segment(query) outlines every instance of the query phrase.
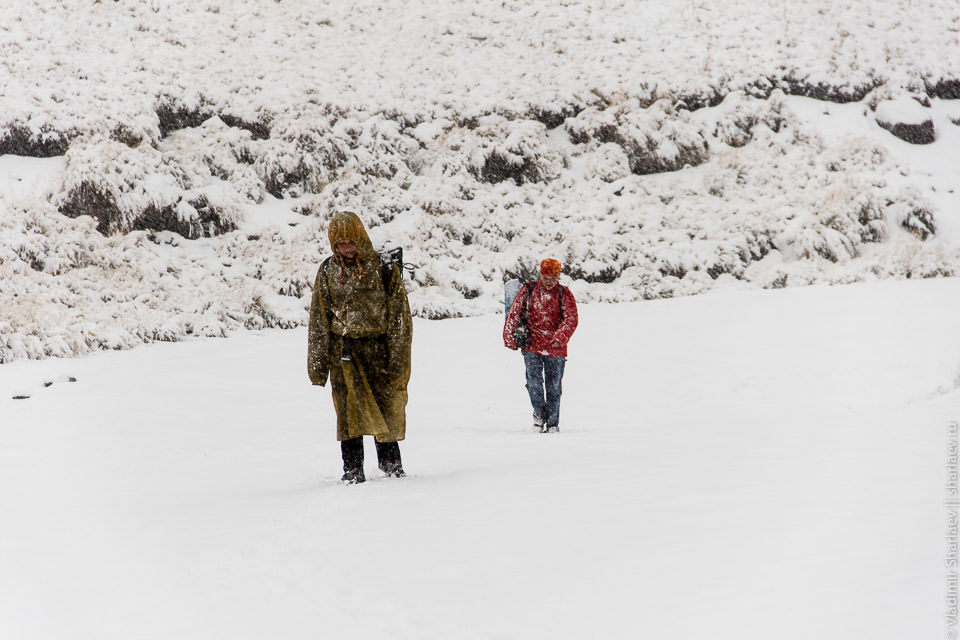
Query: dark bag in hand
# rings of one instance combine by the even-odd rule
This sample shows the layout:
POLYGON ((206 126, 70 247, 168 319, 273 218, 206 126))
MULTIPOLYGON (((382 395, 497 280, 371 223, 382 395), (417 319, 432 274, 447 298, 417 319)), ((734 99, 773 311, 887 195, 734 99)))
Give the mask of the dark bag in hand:
POLYGON ((518 320, 517 326, 513 330, 512 334, 516 347, 520 349, 525 349, 529 347, 531 338, 528 323, 529 297, 532 286, 529 284, 525 284, 520 292, 526 296, 521 314, 518 320))
POLYGON ((522 349, 528 348, 530 343, 530 332, 527 326, 525 317, 523 317, 513 331, 512 335, 517 348, 522 349))

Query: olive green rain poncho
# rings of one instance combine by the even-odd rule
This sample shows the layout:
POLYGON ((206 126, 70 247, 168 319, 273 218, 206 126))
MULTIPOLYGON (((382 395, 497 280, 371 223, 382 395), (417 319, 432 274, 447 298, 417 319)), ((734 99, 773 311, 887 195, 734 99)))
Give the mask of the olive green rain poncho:
POLYGON ((350 211, 335 214, 329 225, 328 235, 333 256, 324 261, 317 273, 311 305, 308 332, 308 373, 312 384, 325 385, 329 373, 337 419, 337 438, 342 441, 364 435, 374 435, 379 442, 396 442, 405 438, 405 410, 411 365, 412 320, 400 269, 391 263, 387 268, 392 272, 385 280, 381 273, 381 256, 375 251, 360 218, 350 211), (336 250, 336 242, 354 241, 359 251, 356 262, 342 259, 336 250), (343 336, 352 340, 352 358, 351 362, 341 362, 343 336))

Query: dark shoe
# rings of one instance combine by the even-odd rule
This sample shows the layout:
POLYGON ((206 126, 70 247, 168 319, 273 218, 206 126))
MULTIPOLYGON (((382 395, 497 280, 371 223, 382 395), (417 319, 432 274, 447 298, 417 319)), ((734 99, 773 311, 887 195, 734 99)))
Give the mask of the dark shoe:
POLYGON ((376 442, 379 469, 388 477, 404 477, 405 475, 403 471, 400 450, 398 442, 385 442, 387 443, 376 442))
POLYGON ((559 432, 559 427, 557 426, 549 426, 545 428, 544 433, 555 433, 559 432))
POLYGON ((362 468, 358 469, 352 469, 345 472, 341 479, 341 482, 348 485, 359 484, 365 482, 365 476, 362 468))
POLYGON ((380 470, 388 477, 393 477, 402 478, 406 475, 400 463, 381 463, 379 466, 380 470))

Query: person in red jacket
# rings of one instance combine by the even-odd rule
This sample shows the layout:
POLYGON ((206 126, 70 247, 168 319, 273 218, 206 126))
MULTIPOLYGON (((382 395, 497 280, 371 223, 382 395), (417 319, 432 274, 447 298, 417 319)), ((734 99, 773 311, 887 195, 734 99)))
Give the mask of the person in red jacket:
POLYGON ((558 261, 548 258, 540 263, 540 278, 535 282, 525 284, 516 295, 505 319, 503 338, 506 347, 513 350, 521 349, 526 371, 526 385, 533 411, 534 427, 545 433, 559 432, 559 413, 562 382, 567 353, 567 344, 578 324, 577 306, 572 291, 558 284, 562 268, 558 261), (514 332, 525 316, 529 333, 529 343, 525 346, 517 345, 514 332))

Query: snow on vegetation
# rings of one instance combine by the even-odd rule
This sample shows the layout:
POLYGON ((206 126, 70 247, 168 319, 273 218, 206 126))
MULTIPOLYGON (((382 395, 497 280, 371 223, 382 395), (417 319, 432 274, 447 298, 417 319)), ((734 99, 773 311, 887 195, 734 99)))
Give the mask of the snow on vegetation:
POLYGON ((49 158, 30 190, 0 175, 0 361, 61 356, 254 327, 302 325, 316 268, 328 248, 324 225, 333 211, 355 209, 368 225, 375 243, 404 246, 413 313, 436 319, 495 312, 505 277, 532 275, 541 255, 560 258, 579 300, 622 301, 694 294, 729 285, 775 288, 810 283, 954 275, 960 266, 957 243, 938 234, 941 209, 920 189, 897 179, 898 160, 870 134, 824 132, 794 109, 798 95, 839 103, 862 100, 861 119, 890 128, 912 125, 934 100, 960 98, 959 6, 952 1, 855 3, 805 2, 550 2, 477 3, 206 1, 199 2, 44 0, 0 6, 0 153, 49 158), (907 112, 910 122, 886 123, 907 112))

